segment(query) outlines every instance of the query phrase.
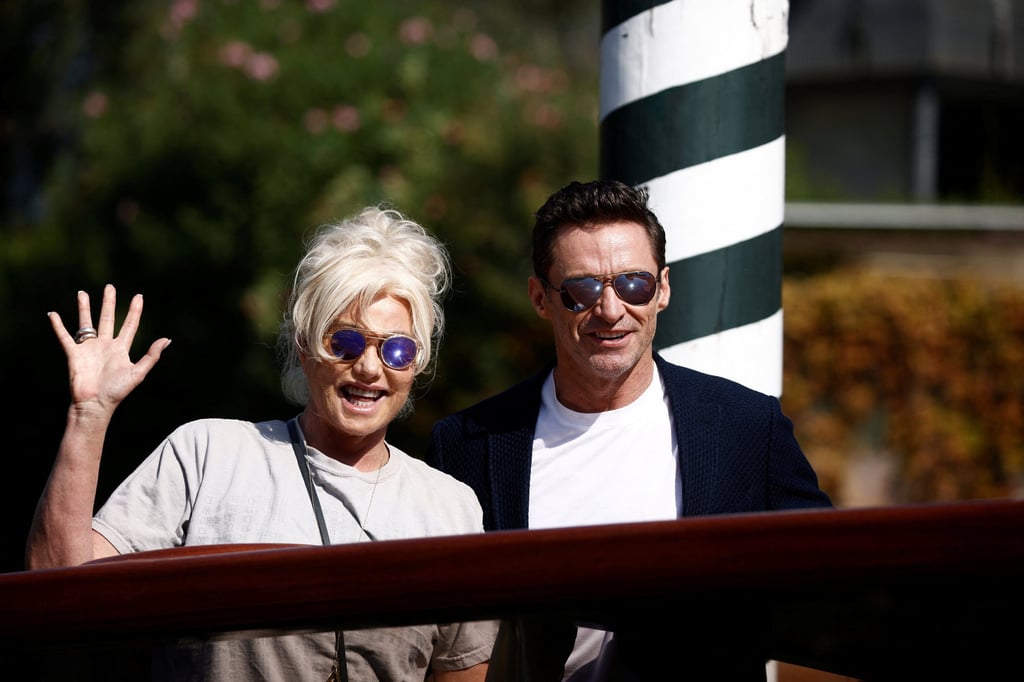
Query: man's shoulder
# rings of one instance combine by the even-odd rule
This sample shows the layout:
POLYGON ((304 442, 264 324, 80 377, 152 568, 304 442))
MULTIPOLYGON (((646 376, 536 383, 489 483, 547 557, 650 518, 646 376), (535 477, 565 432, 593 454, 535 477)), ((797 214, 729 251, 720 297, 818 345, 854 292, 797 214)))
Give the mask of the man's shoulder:
POLYGON ((732 379, 698 370, 671 362, 656 353, 656 363, 665 384, 666 390, 670 395, 683 392, 689 397, 708 399, 736 399, 758 402, 770 397, 763 393, 732 379))
POLYGON ((667 387, 679 384, 683 384, 689 386, 705 384, 714 384, 727 385, 734 382, 719 376, 710 374, 667 360, 662 355, 655 353, 655 359, 656 365, 667 387))
POLYGON ((484 398, 441 419, 434 426, 442 430, 454 428, 471 431, 480 430, 489 431, 500 428, 504 430, 523 423, 535 421, 541 399, 541 388, 551 368, 547 368, 488 397, 484 398))

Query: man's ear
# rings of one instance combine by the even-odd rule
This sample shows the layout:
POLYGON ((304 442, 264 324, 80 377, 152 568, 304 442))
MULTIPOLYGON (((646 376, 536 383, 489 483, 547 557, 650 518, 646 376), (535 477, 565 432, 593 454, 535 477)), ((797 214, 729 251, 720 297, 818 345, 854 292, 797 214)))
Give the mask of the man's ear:
POLYGON ((544 319, 551 319, 551 312, 548 307, 550 300, 549 300, 547 288, 539 278, 535 276, 530 276, 528 280, 528 294, 531 302, 538 316, 544 319))
POLYGON ((662 311, 668 306, 670 298, 669 267, 665 266, 662 270, 659 286, 657 306, 658 312, 662 311))

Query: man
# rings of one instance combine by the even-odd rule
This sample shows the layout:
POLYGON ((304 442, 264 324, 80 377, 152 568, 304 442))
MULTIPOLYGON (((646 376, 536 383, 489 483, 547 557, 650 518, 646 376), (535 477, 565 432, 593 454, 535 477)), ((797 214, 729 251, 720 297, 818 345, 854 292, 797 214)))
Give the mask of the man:
MULTIPOLYGON (((615 181, 573 182, 552 195, 537 212, 533 235, 533 272, 527 290, 537 314, 552 325, 556 363, 516 386, 436 423, 426 461, 472 486, 482 504, 487 531, 649 521, 691 516, 832 506, 798 444, 777 399, 728 380, 673 365, 652 350, 658 315, 669 304, 670 288, 663 227, 647 205, 647 191, 615 181)), ((531 670, 516 674, 528 679, 602 680, 615 679, 685 679, 680 671, 715 673, 722 679, 764 679, 766 657, 758 646, 761 623, 738 622, 722 613, 722 623, 689 624, 684 641, 677 626, 667 631, 654 622, 618 626, 615 633, 580 627, 567 662, 558 648, 568 649, 558 623, 504 623, 500 640, 518 652, 511 664, 531 670), (552 656, 566 665, 543 678, 539 667, 552 656)), ((497 648, 491 673, 501 668, 497 648)), ((688 614, 666 614, 683 621, 688 614)))

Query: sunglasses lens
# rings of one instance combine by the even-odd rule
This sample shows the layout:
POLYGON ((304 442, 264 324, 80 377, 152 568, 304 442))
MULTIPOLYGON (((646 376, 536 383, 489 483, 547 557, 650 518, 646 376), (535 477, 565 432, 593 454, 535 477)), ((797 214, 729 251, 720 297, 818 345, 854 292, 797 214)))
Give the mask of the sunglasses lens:
POLYGON ((603 281, 593 277, 582 278, 565 280, 562 285, 561 298, 564 306, 569 310, 575 312, 581 312, 595 305, 599 299, 603 290, 603 281))
POLYGON ((620 299, 631 305, 642 305, 648 303, 653 297, 656 290, 656 280, 652 274, 645 272, 635 272, 617 275, 613 282, 613 286, 620 299))
POLYGON ((333 355, 344 361, 350 361, 356 359, 365 351, 366 345, 366 340, 362 334, 357 331, 349 329, 345 329, 334 332, 330 337, 330 350, 333 355))
MULTIPOLYGON (((371 335, 371 338, 381 340, 378 347, 380 357, 384 364, 393 369, 405 369, 415 362, 419 348, 413 338, 397 335, 385 338, 371 335)), ((352 329, 342 329, 331 334, 329 338, 329 344, 330 352, 341 361, 352 362, 365 352, 367 344, 366 336, 358 330, 352 329)))
POLYGON ((417 354, 417 343, 411 338, 403 336, 392 336, 387 339, 381 344, 380 349, 382 360, 386 365, 394 369, 403 369, 409 366, 415 361, 417 354))
POLYGON ((612 278, 585 277, 566 280, 562 283, 561 296, 564 307, 573 312, 582 312, 594 306, 602 295, 605 281, 611 280, 614 291, 621 300, 630 305, 645 305, 652 299, 657 289, 657 279, 650 273, 640 271, 619 274, 612 278))

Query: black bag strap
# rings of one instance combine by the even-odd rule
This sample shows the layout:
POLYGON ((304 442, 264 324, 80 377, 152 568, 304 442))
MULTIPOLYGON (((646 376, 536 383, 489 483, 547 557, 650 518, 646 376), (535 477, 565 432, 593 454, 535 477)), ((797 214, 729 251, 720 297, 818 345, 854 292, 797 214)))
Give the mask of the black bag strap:
MULTIPOLYGON (((297 460, 315 515, 323 545, 327 546, 331 544, 320 502, 314 488, 306 459, 306 450, 305 443, 299 434, 297 421, 294 417, 287 422, 291 441, 297 460)), ((334 668, 327 682, 348 682, 347 668, 344 656, 345 647, 343 631, 339 630, 336 633, 336 656, 334 668)))
POLYGON ((288 427, 292 445, 296 456, 298 465, 311 502, 318 526, 323 546, 331 544, 320 502, 314 488, 306 459, 306 449, 305 444, 299 434, 295 418, 288 421, 288 427))

